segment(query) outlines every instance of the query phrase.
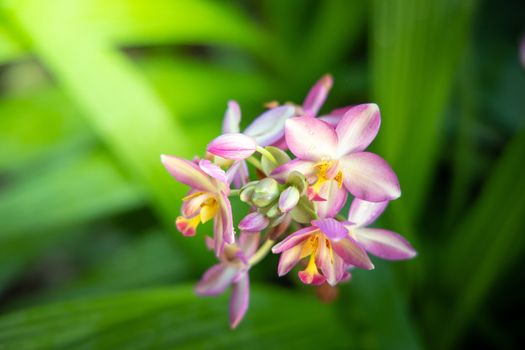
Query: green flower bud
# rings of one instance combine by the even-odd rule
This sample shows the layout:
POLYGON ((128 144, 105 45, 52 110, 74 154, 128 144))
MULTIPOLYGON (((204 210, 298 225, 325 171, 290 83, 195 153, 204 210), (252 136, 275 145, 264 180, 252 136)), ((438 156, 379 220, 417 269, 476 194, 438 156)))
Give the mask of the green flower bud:
POLYGON ((265 178, 258 182, 254 189, 253 193, 251 193, 251 201, 255 206, 260 207, 264 207, 270 204, 278 197, 280 193, 279 184, 275 179, 271 178, 265 178))

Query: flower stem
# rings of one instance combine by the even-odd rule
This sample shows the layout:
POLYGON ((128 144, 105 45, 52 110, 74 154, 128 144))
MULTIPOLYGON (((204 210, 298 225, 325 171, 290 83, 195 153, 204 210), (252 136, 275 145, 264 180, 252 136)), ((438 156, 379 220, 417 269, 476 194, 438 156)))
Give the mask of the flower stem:
POLYGON ((231 189, 230 192, 229 197, 234 196, 238 196, 240 193, 240 189, 231 189))
POLYGON ((257 151, 263 156, 269 159, 270 161, 276 165, 278 165, 277 161, 273 155, 268 151, 264 148, 259 146, 257 146, 257 151))
POLYGON ((246 159, 246 161, 251 164, 259 170, 263 172, 262 165, 259 160, 252 156, 246 159))
POLYGON ((252 266, 258 263, 268 254, 270 250, 273 246, 275 242, 274 240, 268 239, 256 252, 250 259, 249 261, 249 265, 252 266))

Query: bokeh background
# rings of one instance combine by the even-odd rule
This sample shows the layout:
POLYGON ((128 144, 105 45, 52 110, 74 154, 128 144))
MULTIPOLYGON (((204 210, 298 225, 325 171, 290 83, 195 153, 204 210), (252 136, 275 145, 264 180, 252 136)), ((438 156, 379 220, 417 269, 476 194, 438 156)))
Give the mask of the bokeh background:
POLYGON ((525 182, 525 70, 519 60, 519 43, 525 31, 525 2, 518 0, 321 0, 181 1, 155 0, 1 0, 0 13, 0 349, 466 349, 512 349, 524 344, 525 182), (227 297, 195 298, 191 287, 215 257, 203 247, 203 234, 184 240, 172 225, 185 189, 170 178, 159 162, 159 154, 202 155, 207 142, 218 134, 228 98, 241 103, 244 126, 264 110, 263 103, 273 100, 301 103, 310 86, 324 73, 332 73, 336 82, 323 111, 352 103, 377 102, 382 110, 382 129, 372 148, 387 159, 399 175, 404 196, 390 206, 380 224, 404 234, 420 253, 414 261, 377 264, 376 271, 356 272, 351 283, 341 286, 333 303, 320 302, 315 288, 301 286, 293 276, 277 279, 274 255, 252 270, 252 299, 248 316, 236 331, 228 330, 227 297))

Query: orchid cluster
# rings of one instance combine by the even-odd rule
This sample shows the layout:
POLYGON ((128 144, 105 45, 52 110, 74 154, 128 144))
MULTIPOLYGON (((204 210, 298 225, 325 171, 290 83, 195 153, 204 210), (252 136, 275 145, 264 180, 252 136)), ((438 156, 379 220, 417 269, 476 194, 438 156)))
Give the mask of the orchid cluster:
POLYGON ((185 236, 194 236, 200 224, 213 220, 213 237, 206 236, 207 247, 214 252, 219 262, 205 273, 195 289, 199 295, 219 295, 232 286, 230 305, 230 325, 234 329, 246 314, 249 300, 249 270, 271 252, 281 255, 277 271, 279 277, 287 274, 297 265, 301 266, 298 277, 305 284, 334 286, 349 279, 353 268, 372 270, 374 266, 367 253, 388 260, 410 259, 416 255, 415 250, 401 235, 388 230, 369 227, 385 209, 389 201, 397 199, 401 194, 397 176, 384 159, 365 150, 376 136, 380 125, 380 113, 377 104, 362 104, 336 109, 327 115, 317 116, 332 86, 332 78, 326 74, 314 85, 301 106, 289 103, 282 105, 274 103, 244 130, 240 130, 241 111, 236 101, 230 101, 224 117, 222 134, 210 142, 204 159, 185 160, 175 156, 161 155, 161 161, 172 176, 178 181, 191 188, 182 201, 181 215, 176 220, 176 227, 185 236), (249 213, 238 222, 236 234, 230 201, 234 195, 249 206, 249 213), (349 194, 353 197, 347 217, 340 214, 349 194))

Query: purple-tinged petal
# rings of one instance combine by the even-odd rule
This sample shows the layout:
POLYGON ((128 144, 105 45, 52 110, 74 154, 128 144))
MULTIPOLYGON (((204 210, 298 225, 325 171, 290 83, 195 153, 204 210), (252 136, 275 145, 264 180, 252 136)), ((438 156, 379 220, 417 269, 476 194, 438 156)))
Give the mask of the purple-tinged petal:
POLYGON ((315 261, 316 265, 321 269, 323 275, 326 279, 327 283, 333 286, 337 284, 337 276, 335 268, 332 257, 326 243, 323 238, 319 243, 318 248, 316 252, 315 261))
POLYGON ((398 234, 389 230, 370 228, 359 228, 354 230, 355 236, 361 246, 372 254, 383 259, 390 260, 401 260, 413 258, 417 254, 415 250, 405 238, 398 234))
POLYGON ((297 171, 304 175, 307 178, 315 174, 315 162, 308 161, 297 159, 295 159, 281 165, 273 170, 271 174, 272 177, 281 182, 284 182, 292 171, 297 171))
POLYGON ((214 234, 213 237, 214 249, 216 257, 220 257, 223 253, 225 245, 224 238, 224 230, 225 232, 224 226, 223 219, 221 215, 216 215, 214 221, 214 231, 213 229, 214 234))
POLYGON ((225 243, 229 244, 233 244, 235 240, 235 229, 234 231, 232 212, 231 205, 229 199, 222 191, 218 197, 219 205, 219 215, 221 219, 223 227, 223 236, 225 243))
POLYGON ((307 95, 303 103, 303 108, 306 115, 310 117, 315 117, 322 106, 333 84, 333 80, 330 75, 326 74, 319 80, 316 83, 311 89, 307 95))
POLYGON ((235 188, 240 188, 246 184, 249 180, 249 174, 246 162, 244 161, 236 161, 230 168, 226 173, 228 181, 231 185, 232 181, 235 188))
POLYGON ((213 266, 207 270, 201 279, 198 283, 195 289, 196 293, 200 295, 204 295, 211 296, 218 295, 224 292, 226 288, 230 285, 236 276, 240 272, 232 266, 225 264, 220 263, 213 266))
POLYGON ((338 154, 340 157, 353 152, 358 152, 366 149, 376 136, 379 130, 380 124, 380 114, 378 106, 372 103, 373 104, 363 104, 355 106, 347 111, 338 124, 337 123, 336 131, 338 138, 338 154))
POLYGON ((312 271, 304 270, 298 272, 298 276, 303 283, 306 284, 319 285, 323 284, 326 280, 326 278, 317 271, 312 271))
POLYGON ((240 133, 239 123, 240 125, 241 115, 240 108, 237 102, 233 100, 228 102, 228 106, 224 116, 222 127, 222 134, 233 133, 240 133))
POLYGON ((336 242, 332 242, 332 246, 335 253, 343 259, 345 263, 364 269, 370 270, 374 268, 373 264, 363 248, 353 239, 350 237, 346 238, 336 242))
POLYGON ((282 213, 286 213, 293 209, 297 204, 300 198, 300 194, 298 189, 292 186, 290 186, 282 192, 279 198, 279 204, 278 202, 279 209, 282 213))
POLYGON ((357 152, 344 157, 340 159, 340 163, 343 170, 343 179, 345 187, 356 197, 368 201, 379 202, 396 199, 400 197, 401 193, 397 176, 387 162, 380 157, 372 153, 366 152, 357 152))
POLYGON ((204 192, 196 191, 192 190, 190 194, 184 198, 182 206, 182 214, 186 217, 192 217, 196 215, 200 210, 204 202, 210 198, 214 196, 214 195, 208 192, 204 192))
POLYGON ((293 247, 299 244, 310 237, 313 232, 318 230, 318 228, 313 226, 309 226, 311 227, 306 227, 299 230, 293 233, 284 239, 284 240, 277 244, 272 248, 272 252, 276 254, 280 253, 293 247))
POLYGON ((364 227, 374 222, 383 212, 388 205, 389 201, 377 202, 371 202, 362 200, 358 198, 354 198, 350 207, 348 215, 348 221, 352 222, 355 225, 364 227))
POLYGON ((215 190, 215 186, 208 175, 201 170, 196 164, 190 161, 173 156, 165 155, 161 155, 161 161, 170 174, 178 181, 193 188, 203 191, 214 192, 215 190))
POLYGON ((323 185, 318 196, 325 199, 325 201, 317 201, 317 215, 321 218, 335 217, 346 203, 347 196, 348 194, 346 188, 342 187, 340 189, 337 181, 333 180, 329 180, 323 185))
POLYGON ((286 274, 298 263, 301 258, 302 247, 301 243, 288 249, 282 252, 279 262, 278 267, 278 276, 282 276, 286 274))
POLYGON ((242 160, 251 156, 255 151, 257 147, 256 141, 251 137, 238 133, 222 134, 208 144, 207 152, 231 160, 242 160))
POLYGON ((285 132, 286 142, 291 152, 297 157, 303 160, 318 161, 325 158, 334 159, 336 154, 338 141, 336 132, 330 125, 318 119, 306 117, 297 117, 286 120, 285 132))
POLYGON ((260 233, 249 233, 247 234, 243 232, 240 233, 239 242, 239 246, 241 250, 248 259, 256 252, 260 239, 260 233))
POLYGON ((312 225, 316 227, 325 235, 332 241, 336 242, 348 236, 348 230, 343 224, 336 220, 332 218, 323 218, 325 219, 312 220, 312 225))
POLYGON ((230 320, 230 328, 235 329, 242 320, 248 308, 249 302, 249 278, 247 273, 244 273, 243 277, 237 282, 233 285, 232 294, 230 300, 229 308, 230 320))
POLYGON ((273 108, 265 112, 254 120, 244 131, 244 134, 253 137, 258 144, 263 147, 271 145, 276 142, 284 136, 284 129, 286 120, 294 116, 295 112, 295 107, 287 105, 273 108))
POLYGON ((336 127, 346 112, 350 109, 354 107, 354 105, 349 105, 351 106, 347 106, 332 110, 329 114, 318 117, 318 119, 322 120, 334 127, 336 127))
POLYGON ((265 215, 258 212, 252 212, 245 216, 240 222, 238 226, 241 231, 250 232, 254 233, 259 232, 263 230, 267 227, 269 223, 269 219, 265 215))
POLYGON ((199 166, 201 170, 210 176, 219 181, 225 184, 228 184, 227 177, 224 171, 218 166, 209 161, 204 159, 199 161, 199 166))

